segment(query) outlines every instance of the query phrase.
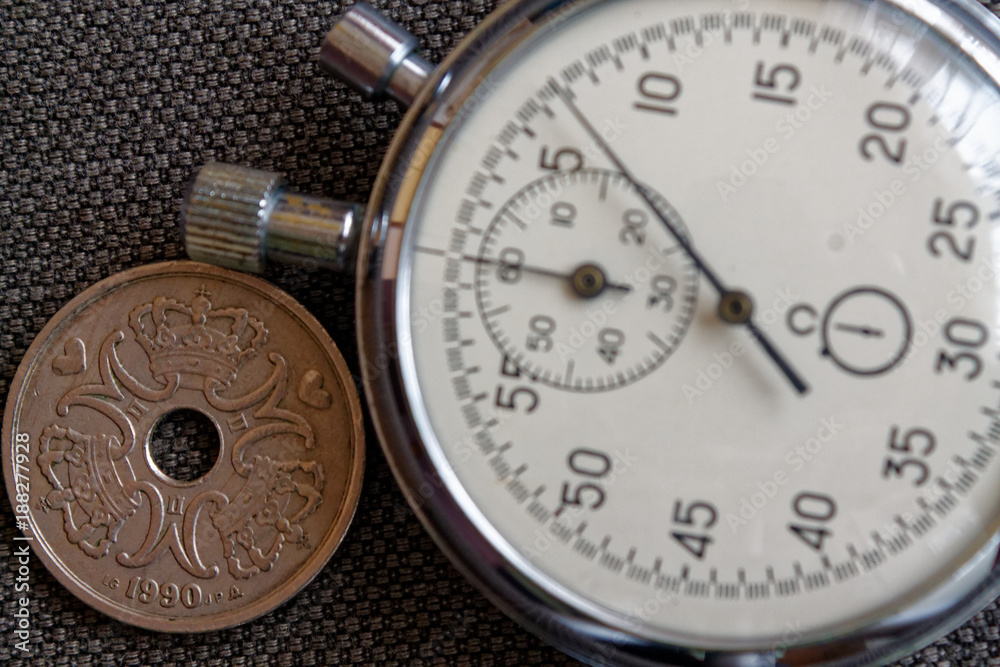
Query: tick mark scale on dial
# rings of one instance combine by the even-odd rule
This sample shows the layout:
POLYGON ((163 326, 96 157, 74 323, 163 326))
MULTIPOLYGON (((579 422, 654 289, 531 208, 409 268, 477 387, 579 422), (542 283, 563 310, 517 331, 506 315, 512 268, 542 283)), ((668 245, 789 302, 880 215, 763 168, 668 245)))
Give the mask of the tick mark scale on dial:
POLYGON ((527 227, 526 223, 519 218, 518 216, 508 209, 506 213, 507 218, 513 222, 522 230, 526 229, 527 227))
POLYGON ((508 303, 508 305, 501 306, 484 313, 487 318, 492 318, 509 311, 511 307, 508 303))
POLYGON ((650 340, 656 345, 664 350, 664 351, 669 353, 672 349, 661 338, 652 332, 648 332, 646 337, 650 340))
POLYGON ((437 256, 445 256, 445 251, 440 249, 426 247, 424 246, 414 246, 414 249, 417 251, 437 256))
POLYGON ((492 145, 488 150, 486 156, 483 158, 482 163, 488 170, 495 170, 500 161, 503 153, 502 150, 492 145))

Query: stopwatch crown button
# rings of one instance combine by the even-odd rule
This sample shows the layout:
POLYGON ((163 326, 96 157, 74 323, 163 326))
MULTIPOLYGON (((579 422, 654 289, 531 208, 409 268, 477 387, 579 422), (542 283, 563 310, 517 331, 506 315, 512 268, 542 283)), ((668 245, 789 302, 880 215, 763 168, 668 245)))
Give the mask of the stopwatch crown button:
POLYGON ((408 107, 434 68, 418 54, 418 39, 388 18, 366 4, 358 3, 351 7, 337 22, 326 36, 321 46, 319 61, 323 67, 368 98, 379 98, 386 95, 408 107))
POLYGON ((269 262, 340 271, 352 270, 356 257, 362 213, 361 205, 287 191, 279 174, 220 163, 208 163, 199 170, 190 185, 181 208, 181 229, 188 255, 195 260, 252 273, 261 273, 269 262))

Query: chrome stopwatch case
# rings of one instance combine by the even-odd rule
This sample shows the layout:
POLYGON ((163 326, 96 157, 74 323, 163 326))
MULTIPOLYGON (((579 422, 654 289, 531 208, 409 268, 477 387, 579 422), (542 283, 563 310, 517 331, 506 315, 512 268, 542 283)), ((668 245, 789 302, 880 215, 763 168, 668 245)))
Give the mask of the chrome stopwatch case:
POLYGON ((203 170, 189 195, 187 231, 191 254, 251 267, 270 257, 338 265, 357 255, 358 322, 368 403, 388 459, 412 506, 454 563, 507 613, 556 646, 593 664, 764 665, 875 664, 903 655, 957 625, 992 599, 1000 584, 995 562, 1000 541, 1000 290, 996 225, 1000 222, 1000 39, 996 20, 976 3, 938 0, 628 0, 528 1, 503 5, 436 69, 415 55, 415 40, 368 10, 352 10, 330 34, 321 60, 361 88, 410 104, 365 212, 289 194, 280 183, 216 164, 203 170), (219 216, 213 207, 226 198, 245 203, 245 211, 219 216))

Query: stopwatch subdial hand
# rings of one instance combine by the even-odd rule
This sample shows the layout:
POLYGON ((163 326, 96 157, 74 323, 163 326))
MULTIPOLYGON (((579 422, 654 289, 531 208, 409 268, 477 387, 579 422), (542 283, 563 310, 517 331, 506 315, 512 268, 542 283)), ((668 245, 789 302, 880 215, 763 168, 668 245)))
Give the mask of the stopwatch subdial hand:
POLYGON ((884 337, 885 333, 883 330, 873 327, 858 325, 839 323, 834 326, 838 330, 854 333, 866 337, 875 337, 879 338, 884 337))
POLYGON ((606 290, 629 292, 632 288, 628 285, 608 281, 604 270, 598 265, 594 263, 584 263, 580 265, 570 273, 563 273, 553 270, 516 263, 509 263, 499 259, 470 256, 463 257, 468 261, 504 267, 513 270, 560 279, 568 282, 575 293, 582 298, 593 298, 598 296, 606 290))
POLYGON ((552 87, 558 94, 567 108, 611 162, 639 194, 653 214, 660 220, 698 269, 712 285, 720 295, 719 312, 721 319, 729 323, 744 325, 800 395, 806 394, 809 388, 806 383, 753 320, 753 302, 749 295, 744 292, 727 287, 678 228, 656 204, 645 187, 643 187, 573 101, 570 94, 553 81, 549 81, 552 87))

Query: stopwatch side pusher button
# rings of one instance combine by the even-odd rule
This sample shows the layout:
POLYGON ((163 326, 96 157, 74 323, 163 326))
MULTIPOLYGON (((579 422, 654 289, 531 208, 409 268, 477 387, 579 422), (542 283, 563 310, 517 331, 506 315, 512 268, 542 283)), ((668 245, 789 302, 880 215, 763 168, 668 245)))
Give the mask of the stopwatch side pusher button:
MULTIPOLYGON (((344 272, 352 270, 357 256, 364 208, 356 204, 288 192, 278 174, 212 162, 201 168, 190 185, 181 210, 181 229, 188 255, 195 260, 252 273, 261 273, 269 262, 301 265, 344 272)), ((359 3, 350 8, 324 37, 319 57, 320 65, 370 99, 388 96, 408 107, 434 68, 417 53, 418 39, 367 4, 359 3)))
POLYGON ((368 98, 377 99, 387 95, 408 108, 434 68, 417 53, 419 45, 417 38, 387 17, 366 4, 358 3, 351 7, 337 22, 326 36, 321 46, 319 61, 324 68, 368 98))
POLYGON ((194 260, 252 273, 261 273, 269 262, 344 272, 353 271, 358 249, 364 207, 357 204, 288 191, 278 174, 219 163, 209 163, 202 167, 191 182, 181 209, 181 229, 188 255, 194 260))

